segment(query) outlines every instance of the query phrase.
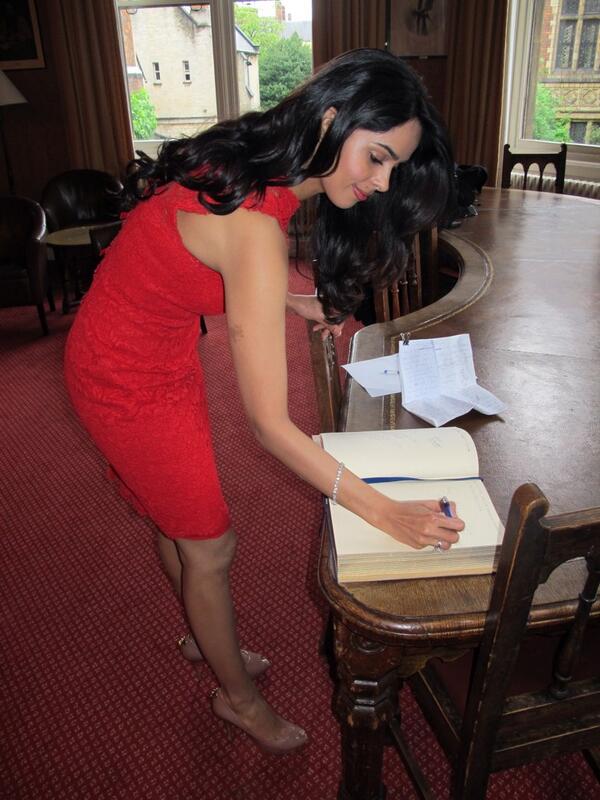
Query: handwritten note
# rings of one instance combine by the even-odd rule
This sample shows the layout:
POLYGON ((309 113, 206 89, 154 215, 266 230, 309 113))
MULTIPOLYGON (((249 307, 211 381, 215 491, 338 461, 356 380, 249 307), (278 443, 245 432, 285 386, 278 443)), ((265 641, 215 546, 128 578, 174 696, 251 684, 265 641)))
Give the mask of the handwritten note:
POLYGON ((506 408, 505 404, 490 392, 477 384, 470 338, 467 333, 454 336, 430 339, 413 340, 407 345, 400 345, 398 360, 403 393, 402 404, 409 411, 437 427, 474 409, 486 414, 498 414, 506 408))

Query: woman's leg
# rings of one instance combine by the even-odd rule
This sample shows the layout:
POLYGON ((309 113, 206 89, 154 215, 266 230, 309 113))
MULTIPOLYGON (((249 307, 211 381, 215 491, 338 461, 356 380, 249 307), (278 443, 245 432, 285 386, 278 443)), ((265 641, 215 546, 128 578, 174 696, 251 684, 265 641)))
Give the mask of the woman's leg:
POLYGON ((175 542, 164 535, 161 531, 157 529, 157 544, 159 553, 163 567, 170 581, 177 596, 181 599, 181 579, 182 567, 181 563, 175 542))
POLYGON ((181 581, 182 599, 193 634, 207 661, 217 677, 226 701, 252 735, 265 739, 276 739, 289 733, 290 724, 277 715, 261 696, 247 673, 241 654, 236 632, 234 611, 229 584, 229 569, 234 556, 236 538, 232 529, 218 538, 203 540, 180 539, 175 540, 182 567, 181 581))
MULTIPOLYGON (((157 529, 157 544, 163 567, 178 597, 182 598, 181 584, 182 566, 177 547, 174 540, 168 538, 157 529)), ((259 653, 247 650, 241 650, 241 654, 244 661, 246 670, 251 677, 257 677, 264 673, 270 665, 269 661, 259 653)), ((182 654, 188 661, 197 662, 205 659, 193 635, 189 634, 180 638, 178 644, 182 654)))

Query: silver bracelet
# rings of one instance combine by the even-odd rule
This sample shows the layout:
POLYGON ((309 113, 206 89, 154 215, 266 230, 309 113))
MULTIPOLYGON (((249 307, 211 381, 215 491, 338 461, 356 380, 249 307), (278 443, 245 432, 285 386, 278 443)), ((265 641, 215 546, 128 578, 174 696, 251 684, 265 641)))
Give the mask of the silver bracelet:
POLYGON ((333 486, 331 497, 331 501, 333 505, 337 505, 337 495, 341 478, 344 468, 344 463, 339 462, 333 486))

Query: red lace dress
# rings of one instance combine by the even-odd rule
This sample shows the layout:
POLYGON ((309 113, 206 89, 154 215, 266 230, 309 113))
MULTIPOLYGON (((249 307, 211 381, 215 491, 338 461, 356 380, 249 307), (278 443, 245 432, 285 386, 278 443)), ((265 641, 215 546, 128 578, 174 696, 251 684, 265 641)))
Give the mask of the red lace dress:
MULTIPOLYGON (((230 525, 229 514, 221 491, 212 448, 202 370, 197 351, 200 316, 224 312, 224 293, 221 275, 192 256, 183 246, 176 226, 176 211, 208 213, 197 201, 196 193, 172 183, 150 199, 140 203, 127 216, 122 229, 105 254, 74 321, 66 344, 65 363, 66 384, 75 410, 92 439, 111 465, 109 472, 123 494, 141 514, 149 516, 166 536, 173 538, 211 538, 223 534, 230 525)), ((262 203, 248 197, 243 206, 276 217, 284 233, 299 203, 293 192, 285 187, 269 188, 262 203)))

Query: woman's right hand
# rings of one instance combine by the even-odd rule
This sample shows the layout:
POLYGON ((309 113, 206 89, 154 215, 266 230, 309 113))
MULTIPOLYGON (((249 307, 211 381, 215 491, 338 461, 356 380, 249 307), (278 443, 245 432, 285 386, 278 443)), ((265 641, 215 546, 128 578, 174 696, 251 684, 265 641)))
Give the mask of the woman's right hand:
POLYGON ((458 532, 464 529, 464 523, 456 514, 456 507, 454 503, 450 503, 452 517, 448 517, 442 512, 439 500, 403 501, 394 501, 389 498, 385 498, 376 526, 400 542, 416 549, 421 549, 428 546, 440 545, 441 549, 447 550, 460 539, 458 532))

